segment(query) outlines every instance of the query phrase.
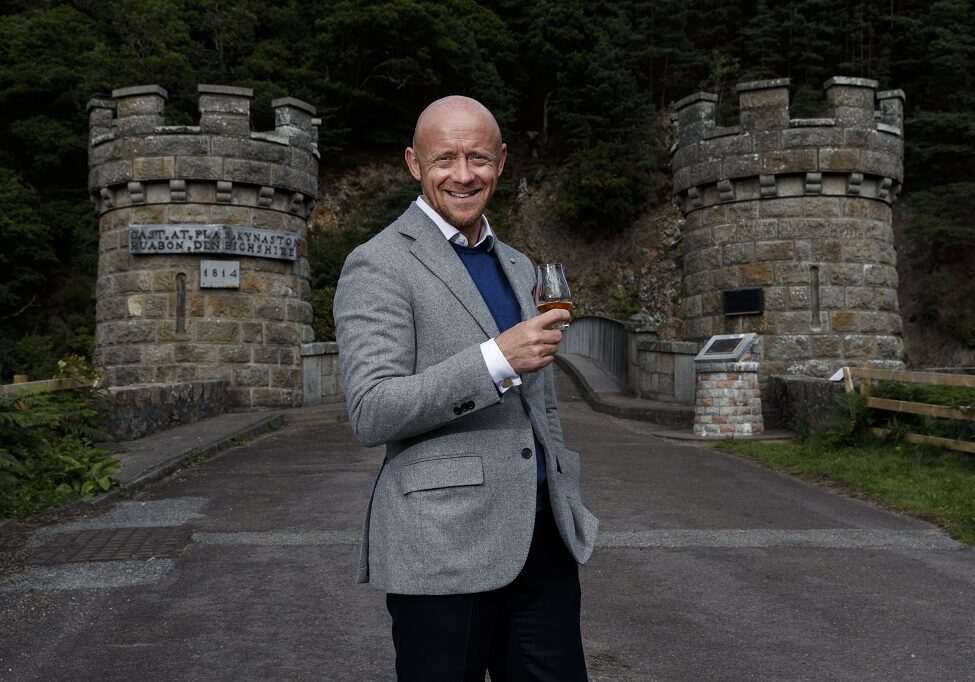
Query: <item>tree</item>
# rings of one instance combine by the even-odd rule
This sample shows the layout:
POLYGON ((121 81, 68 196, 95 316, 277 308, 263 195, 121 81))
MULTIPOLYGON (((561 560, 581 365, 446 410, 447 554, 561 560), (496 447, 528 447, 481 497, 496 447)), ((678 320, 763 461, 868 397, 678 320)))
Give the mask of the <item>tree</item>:
POLYGON ((499 65, 512 56, 512 44, 504 24, 494 13, 470 0, 449 0, 440 3, 427 0, 393 0, 389 2, 334 2, 317 22, 313 47, 314 69, 320 75, 316 83, 327 104, 336 108, 337 125, 349 129, 358 143, 401 144, 408 139, 417 115, 428 102, 447 94, 465 94, 480 100, 493 111, 504 127, 513 117, 513 92, 499 75, 499 65))

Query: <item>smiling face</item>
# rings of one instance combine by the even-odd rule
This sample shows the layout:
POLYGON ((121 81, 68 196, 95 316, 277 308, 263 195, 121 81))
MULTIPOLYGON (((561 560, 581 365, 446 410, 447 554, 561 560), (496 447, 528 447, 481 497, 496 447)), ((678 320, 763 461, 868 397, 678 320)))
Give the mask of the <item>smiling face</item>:
POLYGON ((451 96, 434 102, 421 115, 418 120, 412 147, 405 150, 406 163, 413 177, 420 181, 425 201, 450 224, 462 232, 472 245, 476 242, 480 229, 480 218, 495 189, 506 159, 506 146, 502 142, 499 128, 492 114, 477 101, 465 97, 451 96))

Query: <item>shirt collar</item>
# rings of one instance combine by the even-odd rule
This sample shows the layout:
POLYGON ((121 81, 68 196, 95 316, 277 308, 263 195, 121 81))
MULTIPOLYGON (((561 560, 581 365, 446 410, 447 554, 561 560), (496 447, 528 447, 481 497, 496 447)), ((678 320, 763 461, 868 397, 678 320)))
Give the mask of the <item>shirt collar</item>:
MULTIPOLYGON (((447 240, 462 246, 470 246, 466 237, 458 230, 449 224, 432 208, 426 202, 421 194, 416 200, 418 206, 437 226, 447 240)), ((479 241, 472 246, 477 247, 486 242, 486 251, 493 250, 496 237, 492 230, 486 217, 482 214, 481 219, 482 223, 479 241)))

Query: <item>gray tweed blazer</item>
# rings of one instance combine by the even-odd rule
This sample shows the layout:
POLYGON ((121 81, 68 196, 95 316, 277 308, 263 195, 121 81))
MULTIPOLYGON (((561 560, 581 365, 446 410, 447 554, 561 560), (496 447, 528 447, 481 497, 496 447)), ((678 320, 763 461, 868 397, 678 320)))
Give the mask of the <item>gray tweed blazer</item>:
MULTIPOLYGON (((536 470, 534 432, 545 450, 551 508, 563 539, 574 558, 583 564, 592 553, 598 522, 579 499, 580 456, 564 447, 551 367, 522 377, 523 384, 499 395, 484 362, 478 345, 500 332, 467 270, 437 227, 414 203, 399 219, 348 256, 337 289, 333 306, 351 427, 364 446, 386 445, 386 456, 373 490, 365 523, 357 580, 390 592, 406 594, 447 594, 486 591, 511 583, 525 562, 531 541, 535 511, 536 470)), ((523 320, 536 314, 532 301, 533 269, 529 259, 499 240, 495 245, 500 262, 520 302, 523 320)))

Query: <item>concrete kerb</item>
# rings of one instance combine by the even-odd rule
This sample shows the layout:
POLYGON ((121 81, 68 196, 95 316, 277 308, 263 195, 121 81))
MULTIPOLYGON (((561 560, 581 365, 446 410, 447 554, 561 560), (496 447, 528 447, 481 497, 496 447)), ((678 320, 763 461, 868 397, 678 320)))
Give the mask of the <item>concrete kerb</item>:
POLYGON ((230 431, 215 434, 212 439, 178 452, 155 463, 137 474, 119 478, 120 490, 107 492, 119 494, 124 490, 127 494, 136 491, 175 472, 185 464, 195 459, 209 457, 221 450, 231 446, 241 439, 249 439, 280 427, 285 421, 283 414, 279 413, 260 414, 255 421, 230 431))
POLYGON ((67 514, 120 499, 170 475, 197 458, 205 458, 233 445, 240 438, 248 439, 280 427, 284 422, 284 416, 280 413, 262 415, 252 423, 242 428, 216 434, 211 440, 177 451, 171 455, 164 455, 137 473, 113 477, 119 485, 89 500, 78 500, 44 513, 58 515, 67 514))
POLYGON ((121 486, 92 501, 72 504, 91 504, 102 501, 112 495, 128 494, 170 475, 193 460, 204 459, 236 444, 241 439, 248 440, 289 423, 317 419, 332 421, 343 421, 346 417, 345 403, 335 403, 311 408, 299 408, 269 412, 242 412, 226 414, 184 426, 202 428, 222 422, 212 434, 189 445, 176 445, 174 451, 167 452, 167 440, 178 441, 176 430, 181 427, 154 435, 161 444, 152 448, 152 454, 146 457, 144 465, 133 471, 121 471, 117 480, 121 486))
POLYGON ((786 443, 795 441, 795 434, 789 431, 778 429, 766 430, 759 434, 721 437, 703 436, 696 434, 689 430, 666 429, 652 431, 653 436, 670 440, 679 441, 689 444, 698 444, 712 447, 717 443, 728 440, 751 441, 786 443))

